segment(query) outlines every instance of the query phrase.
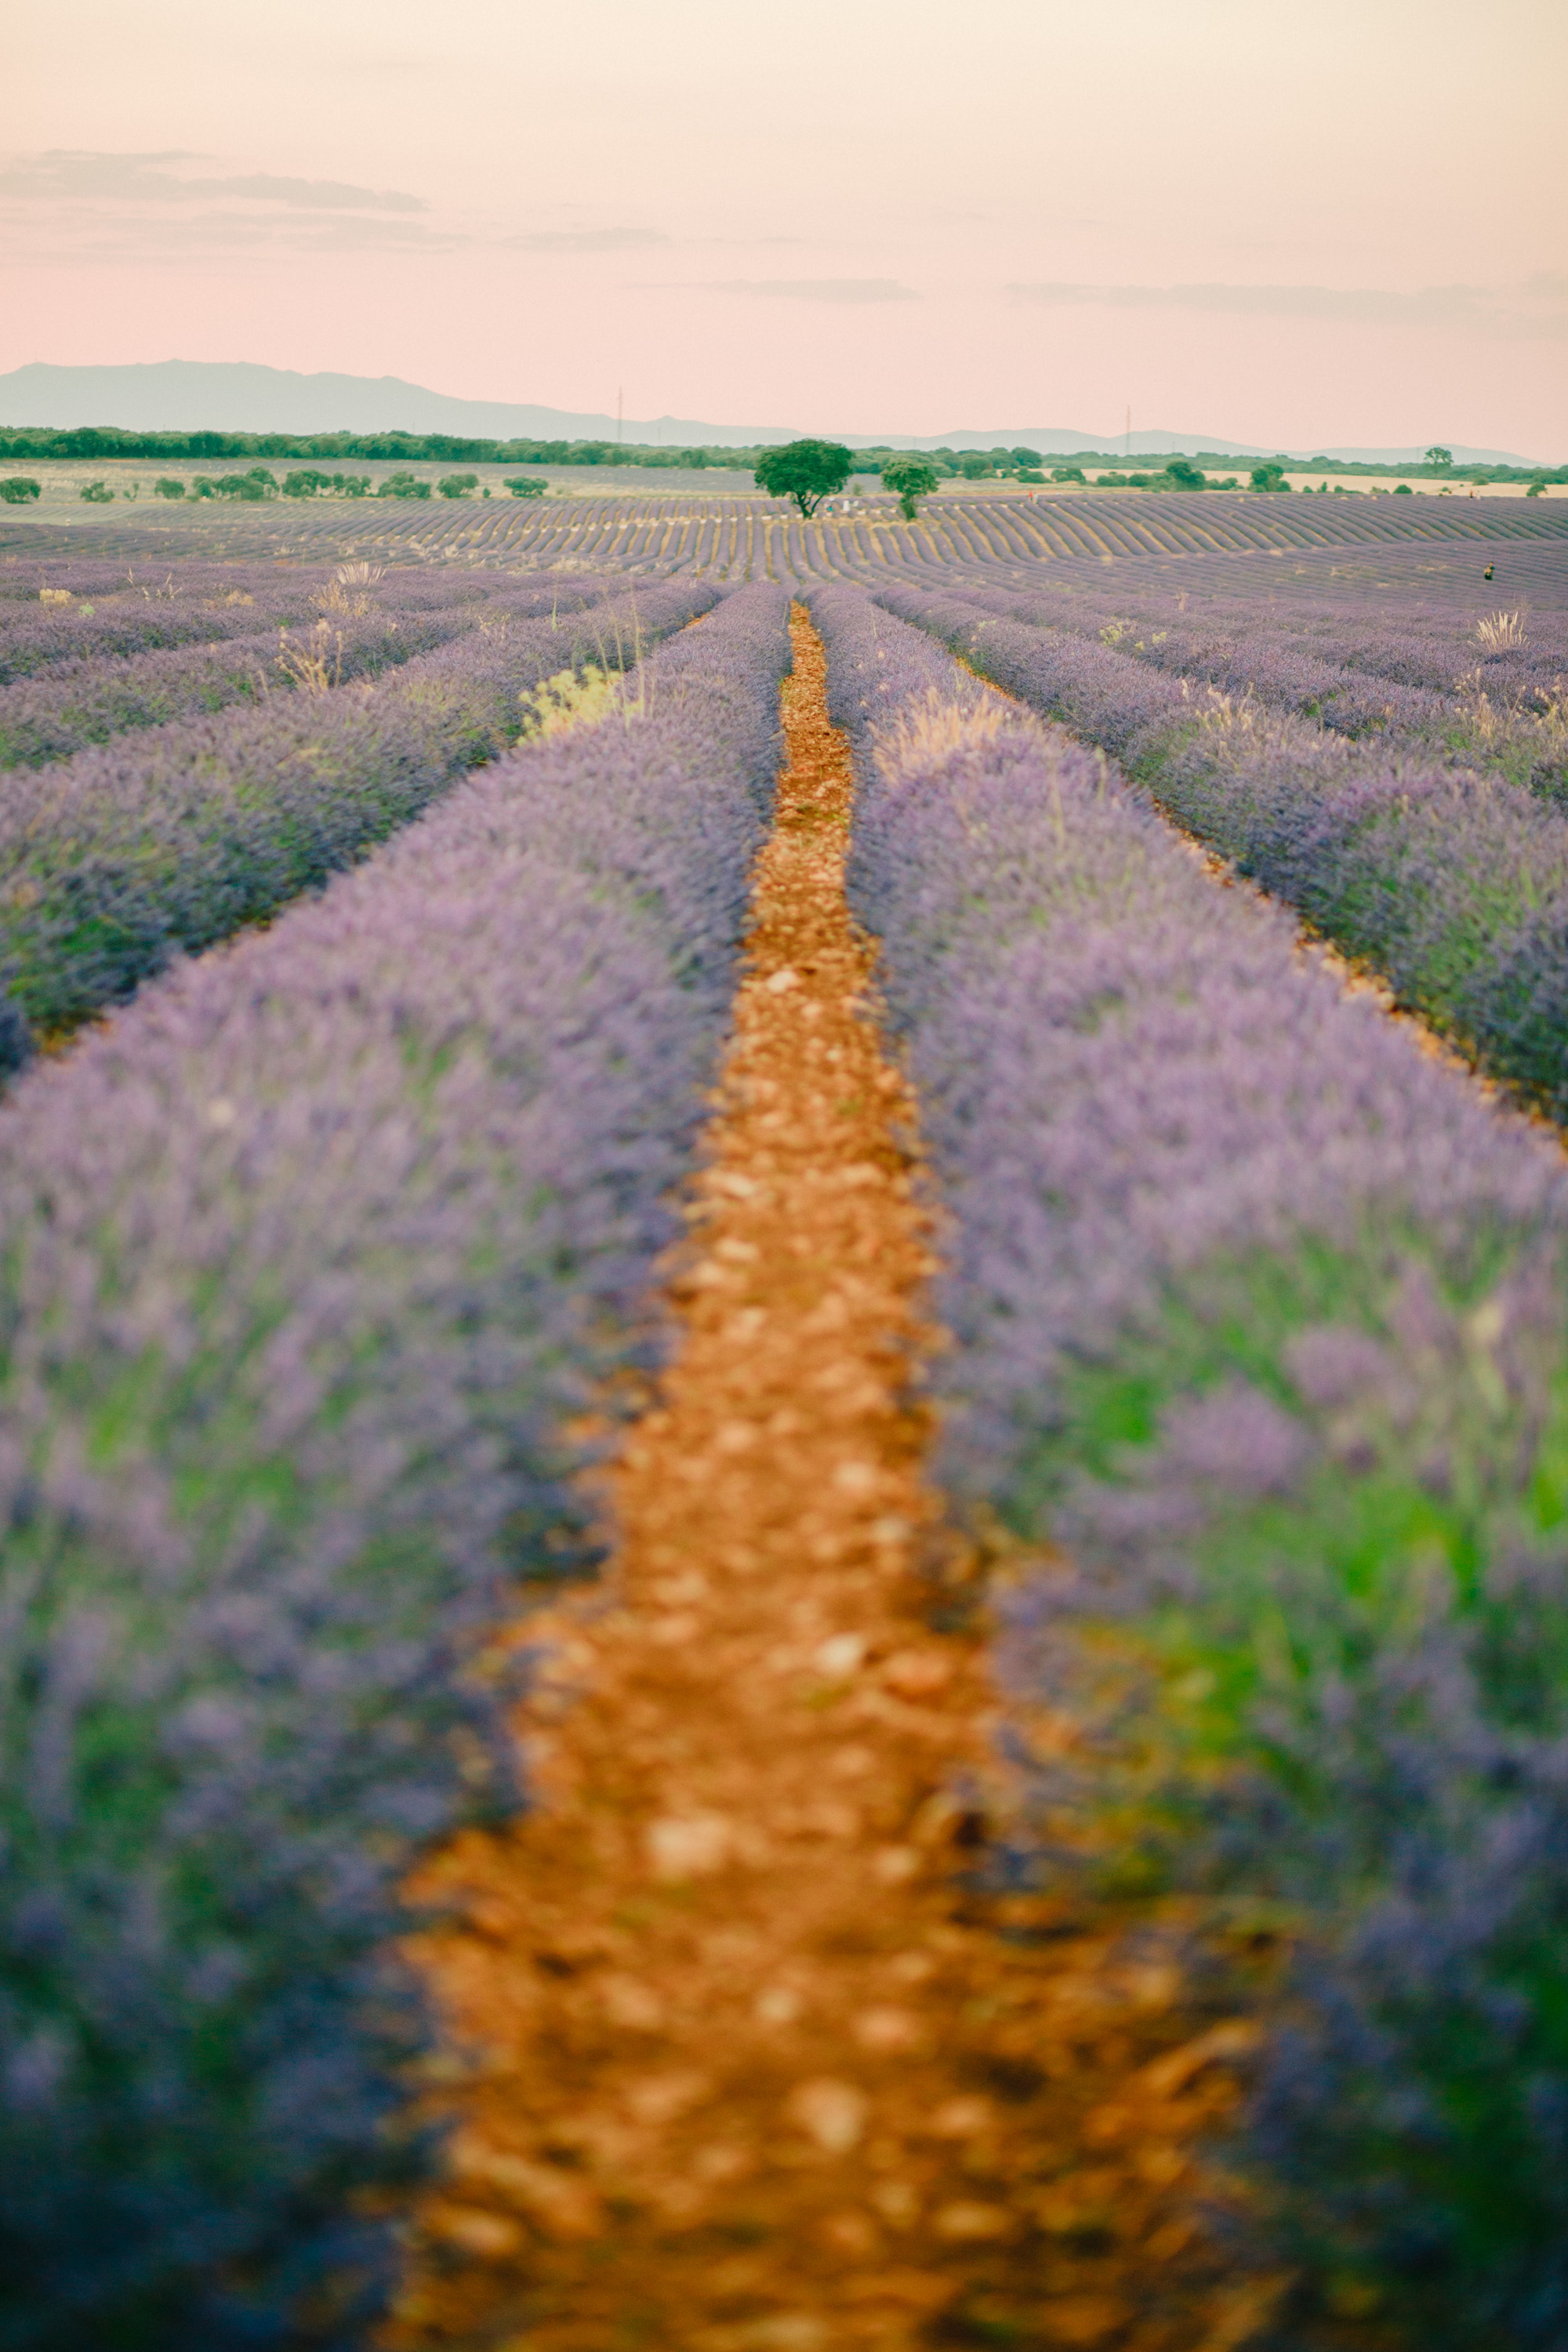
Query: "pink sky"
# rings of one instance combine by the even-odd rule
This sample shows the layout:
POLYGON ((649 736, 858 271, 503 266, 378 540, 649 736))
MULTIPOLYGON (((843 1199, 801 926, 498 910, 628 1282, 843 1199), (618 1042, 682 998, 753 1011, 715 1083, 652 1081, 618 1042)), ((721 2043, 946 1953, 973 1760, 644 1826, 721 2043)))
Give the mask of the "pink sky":
POLYGON ((778 14, 688 0, 639 8, 603 0, 548 11, 512 0, 342 1, 25 0, 8 50, 1 366, 186 358, 402 376, 456 395, 625 412, 864 433, 1058 425, 1109 436, 1124 422, 1290 446, 1449 441, 1568 459, 1568 144, 1561 130, 1568 14, 1559 0, 1122 0, 1115 9, 1005 0, 940 11, 927 0, 800 0, 778 14))

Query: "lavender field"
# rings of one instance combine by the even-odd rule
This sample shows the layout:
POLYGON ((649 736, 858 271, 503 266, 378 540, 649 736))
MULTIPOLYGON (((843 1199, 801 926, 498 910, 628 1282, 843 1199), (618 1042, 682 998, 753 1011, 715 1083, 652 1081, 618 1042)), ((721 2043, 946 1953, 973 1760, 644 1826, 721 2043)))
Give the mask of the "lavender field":
POLYGON ((0 1591, 0 2352, 367 2350, 397 2294, 408 2198, 444 2159, 409 2103, 443 2027, 402 1943, 420 1860, 535 1801, 510 1712, 535 1673, 529 1612, 603 1566, 606 1529, 588 1482, 674 1346, 666 1286, 743 966, 749 877, 772 820, 793 598, 826 646, 827 710, 854 757, 847 898, 877 951, 880 1020, 914 1092, 937 1245, 926 1478, 948 1531, 1003 1564, 987 1618, 1019 1811, 972 1872, 1184 1923, 1184 1951, 1259 2028, 1219 2161, 1243 2182, 1249 2262, 1296 2279, 1258 2344, 1563 2352, 1568 2310, 1568 513, 1497 501, 941 498, 910 523, 879 495, 806 522, 769 499, 559 499, 368 513, 322 507, 0 526, 0 1475, 6 1528, 0 1591))

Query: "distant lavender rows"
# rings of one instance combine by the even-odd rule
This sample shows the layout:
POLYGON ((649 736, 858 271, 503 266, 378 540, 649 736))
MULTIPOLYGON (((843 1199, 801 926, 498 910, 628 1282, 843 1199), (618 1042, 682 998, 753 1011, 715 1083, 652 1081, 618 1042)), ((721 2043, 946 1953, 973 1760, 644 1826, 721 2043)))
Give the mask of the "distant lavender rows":
POLYGON ((847 589, 812 596, 829 650, 832 711, 854 734, 860 788, 850 884, 859 914, 881 936, 888 1003, 907 1045, 952 1237, 937 1303, 955 1344, 935 1360, 944 1433, 936 1466, 960 1504, 988 1504, 1026 1539, 1055 1541, 1072 1566, 1040 1574, 1012 1604, 1004 1672, 1026 1698, 1064 1703, 1085 1724, 1087 1776, 1042 1779, 1043 1811, 1109 1801, 1120 1872, 1175 1873, 1252 1935, 1285 1925, 1297 1952, 1249 2121, 1249 2162, 1269 2168, 1289 2221, 1331 2275, 1378 2289, 1423 2345, 1558 2352, 1568 2311, 1568 1171, 1539 1132, 1503 1116, 1300 951, 1289 922, 1252 898, 1217 890, 1114 770, 992 698, 921 635, 847 589))
MULTIPOLYGON (((335 584, 333 568, 275 563, 186 563, 160 567, 138 581, 132 566, 107 567, 100 563, 38 565, 25 595, 5 593, 12 583, 0 574, 0 687, 69 661, 118 658, 199 644, 216 645, 268 628, 314 624, 335 584), (42 591, 68 593, 72 601, 63 605, 40 600, 42 591)), ((521 615, 549 610, 557 596, 570 603, 583 578, 569 573, 558 582, 534 582, 461 566, 389 569, 367 587, 347 589, 346 596, 368 595, 380 610, 425 611, 504 597, 521 615)), ((334 600, 342 607, 346 591, 339 583, 334 600)))
POLYGON ((1527 644, 1492 650, 1447 615, 1422 622, 1384 604, 1369 607, 1361 628, 1307 608, 1278 604, 1202 616, 1184 613, 1194 592, 1189 585, 1163 602, 1143 593, 1118 601, 1100 590, 1068 592, 1048 580, 1037 588, 997 584, 970 572, 951 579, 931 570, 924 577, 932 592, 982 612, 1099 641, 1173 676, 1291 711, 1351 738, 1377 737, 1390 754, 1491 770, 1548 798, 1568 805, 1568 640, 1562 626, 1529 623, 1527 644))
POLYGON ((484 611, 496 622, 405 664, 375 685, 285 697, 111 742, 55 767, 14 776, 0 799, 0 947, 9 1031, 0 1041, 5 1063, 24 1060, 33 1034, 58 1032, 126 994, 178 953, 203 950, 355 860, 473 766, 504 750, 523 730, 522 695, 548 674, 589 661, 617 668, 644 643, 677 627, 715 602, 718 590, 693 584, 645 589, 571 617, 512 622, 496 599, 484 611))
MULTIPOLYGON (((1243 606, 1205 597, 1203 573, 1191 571, 1162 597, 1143 587, 1121 596, 1100 582, 1088 590, 1047 574, 1035 586, 1005 583, 955 567, 928 583, 989 613, 1098 637, 1164 669, 1239 691, 1249 686, 1292 707, 1310 708, 1327 722, 1354 733, 1366 725, 1421 723, 1478 688, 1508 702, 1548 698, 1568 674, 1568 633, 1560 615, 1521 614, 1525 641, 1493 649, 1450 613, 1434 614, 1387 597, 1368 597, 1360 612, 1276 599, 1243 606), (1335 697, 1373 694, 1369 681, 1410 691, 1414 699, 1335 706, 1335 697)), ((1490 611, 1503 609, 1492 594, 1490 611)))
POLYGON ((0 1114, 0 1323, 6 1332, 0 1499, 12 1528, 1 1574, 0 2205, 8 2346, 71 2352, 90 2339, 192 2352, 358 2344, 390 2262, 362 2191, 420 2160, 396 2118, 428 2020, 393 1953, 402 1880, 427 1842, 518 1798, 506 1713, 523 1658, 487 1648, 531 1580, 549 1584, 590 1556, 568 1421, 658 1340, 647 1293, 727 1014, 748 882, 778 760, 776 684, 788 658, 782 592, 743 591, 652 658, 628 711, 501 759, 368 863, 233 950, 182 967, 71 1055, 25 1076, 0 1114))
POLYGON ((224 642, 151 651, 129 657, 62 660, 0 689, 0 767, 37 767, 53 763, 134 730, 175 723, 241 703, 257 703, 300 682, 304 665, 314 662, 326 683, 353 683, 435 648, 475 625, 475 613, 466 606, 443 612, 340 618, 336 626, 323 617, 290 631, 277 628, 224 642))
POLYGON ((471 629, 552 612, 575 614, 622 584, 616 580, 528 586, 498 579, 479 592, 467 579, 437 575, 448 601, 433 604, 428 580, 380 582, 348 590, 333 580, 313 592, 309 619, 259 634, 252 615, 247 634, 218 643, 54 660, 0 690, 0 766, 47 764, 134 729, 174 723, 239 702, 254 702, 303 681, 345 683, 377 675, 471 629))
POLYGON ((1223 701, 1095 640, 1001 620, 977 619, 972 604, 904 587, 878 589, 879 602, 932 631, 996 683, 1122 760, 1182 822, 1269 890, 1300 908, 1331 940, 1385 974, 1400 999, 1464 1044, 1489 1070, 1516 1085, 1559 1117, 1568 1117, 1568 823, 1552 804, 1500 777, 1431 763, 1377 741, 1357 744, 1289 713, 1223 701))

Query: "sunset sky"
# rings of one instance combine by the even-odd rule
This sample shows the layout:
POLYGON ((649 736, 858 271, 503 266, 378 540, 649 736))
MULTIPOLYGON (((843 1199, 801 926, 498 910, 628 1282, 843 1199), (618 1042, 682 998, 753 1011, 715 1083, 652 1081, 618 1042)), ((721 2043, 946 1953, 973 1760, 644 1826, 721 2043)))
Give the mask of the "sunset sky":
POLYGON ((1285 446, 1446 441, 1568 458, 1568 12, 1560 0, 1139 0, 1070 8, 1048 0, 802 0, 776 12, 691 0, 545 8, 508 0, 22 0, 5 68, 12 149, 0 170, 6 254, 0 366, 208 358, 405 378, 463 396, 626 413, 869 434, 1048 425, 1119 435, 1124 422, 1285 446))

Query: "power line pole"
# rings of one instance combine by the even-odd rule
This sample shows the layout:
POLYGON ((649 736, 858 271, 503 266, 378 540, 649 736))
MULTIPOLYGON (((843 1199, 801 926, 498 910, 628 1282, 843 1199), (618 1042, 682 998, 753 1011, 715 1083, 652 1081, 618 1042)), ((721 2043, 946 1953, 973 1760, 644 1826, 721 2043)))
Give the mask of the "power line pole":
POLYGON ((1131 407, 1129 404, 1126 410, 1125 457, 1130 459, 1131 430, 1131 407))
POLYGON ((617 446, 623 445, 624 439, 623 409, 624 394, 622 388, 617 389, 617 446))

